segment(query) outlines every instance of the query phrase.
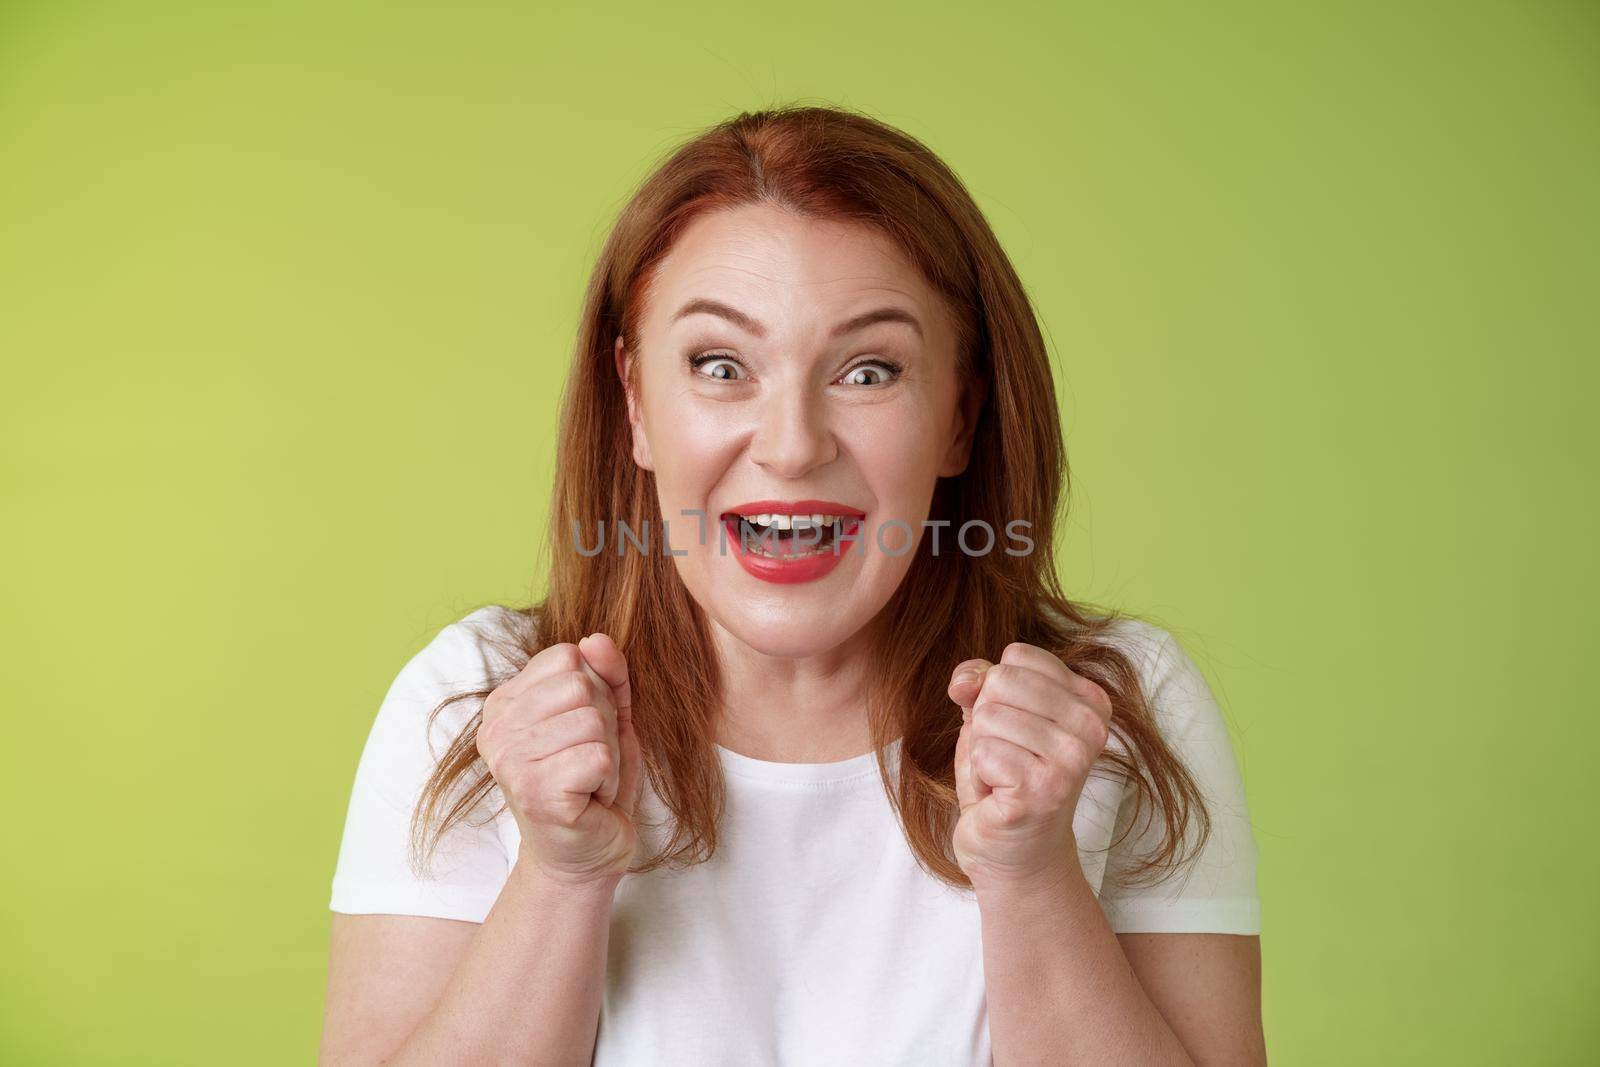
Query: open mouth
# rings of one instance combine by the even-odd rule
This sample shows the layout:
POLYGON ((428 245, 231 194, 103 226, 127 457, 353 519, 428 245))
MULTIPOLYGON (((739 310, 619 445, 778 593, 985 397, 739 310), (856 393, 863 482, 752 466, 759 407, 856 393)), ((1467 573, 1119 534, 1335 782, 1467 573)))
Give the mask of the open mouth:
POLYGON ((856 514, 807 513, 799 514, 726 512, 721 516, 730 537, 745 554, 769 559, 790 560, 824 554, 838 555, 849 544, 840 540, 842 534, 855 530, 863 517, 856 514))

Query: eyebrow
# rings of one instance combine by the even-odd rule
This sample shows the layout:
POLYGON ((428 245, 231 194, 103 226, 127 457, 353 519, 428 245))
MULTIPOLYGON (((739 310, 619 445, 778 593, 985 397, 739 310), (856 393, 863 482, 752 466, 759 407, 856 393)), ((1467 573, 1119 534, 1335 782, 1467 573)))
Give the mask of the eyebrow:
MULTIPOLYGON (((709 314, 723 318, 759 338, 764 338, 768 335, 764 326, 740 310, 718 301, 704 298, 695 298, 683 305, 674 316, 672 322, 694 314, 709 314)), ((835 326, 829 336, 835 338, 883 322, 899 322, 911 326, 921 338, 924 334, 919 320, 909 312, 895 307, 882 307, 856 316, 835 326)))

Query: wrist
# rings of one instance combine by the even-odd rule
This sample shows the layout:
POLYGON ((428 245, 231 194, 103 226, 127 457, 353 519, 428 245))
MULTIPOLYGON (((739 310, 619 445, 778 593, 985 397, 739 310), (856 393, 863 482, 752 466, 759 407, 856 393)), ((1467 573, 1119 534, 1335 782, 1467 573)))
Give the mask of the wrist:
POLYGON ((575 876, 549 870, 527 851, 522 850, 510 874, 528 885, 551 895, 578 900, 610 900, 626 872, 618 871, 597 875, 575 876))
POLYGON ((970 877, 980 908, 991 905, 1012 906, 1034 904, 1058 904, 1081 888, 1086 889, 1087 883, 1074 847, 1066 859, 1028 872, 980 873, 970 877))

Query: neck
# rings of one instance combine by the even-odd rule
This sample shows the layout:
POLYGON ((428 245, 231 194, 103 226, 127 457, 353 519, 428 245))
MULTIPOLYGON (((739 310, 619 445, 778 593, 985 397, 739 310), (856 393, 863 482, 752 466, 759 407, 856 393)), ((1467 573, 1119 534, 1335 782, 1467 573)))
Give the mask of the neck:
POLYGON ((756 650, 712 621, 710 628, 722 675, 722 705, 714 719, 716 743, 744 756, 775 762, 815 763, 840 761, 872 751, 865 698, 873 645, 862 632, 830 650, 806 656, 773 655, 756 650))

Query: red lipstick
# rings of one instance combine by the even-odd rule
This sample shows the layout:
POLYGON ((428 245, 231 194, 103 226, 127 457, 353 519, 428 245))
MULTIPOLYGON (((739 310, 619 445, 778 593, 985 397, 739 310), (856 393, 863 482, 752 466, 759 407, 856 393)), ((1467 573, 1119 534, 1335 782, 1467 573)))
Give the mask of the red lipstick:
POLYGON ((812 499, 784 501, 768 500, 753 501, 730 508, 726 514, 746 516, 758 514, 780 514, 785 515, 808 514, 820 514, 864 518, 865 511, 837 502, 812 499))
POLYGON ((840 563, 854 541, 843 539, 857 532, 866 514, 863 510, 834 501, 811 499, 788 501, 766 499, 743 503, 723 513, 722 520, 737 559, 747 572, 760 580, 780 584, 814 581, 832 572, 840 563), (758 515, 796 516, 813 514, 839 517, 837 531, 830 543, 797 544, 794 539, 769 538, 747 545, 741 533, 741 520, 758 515))

